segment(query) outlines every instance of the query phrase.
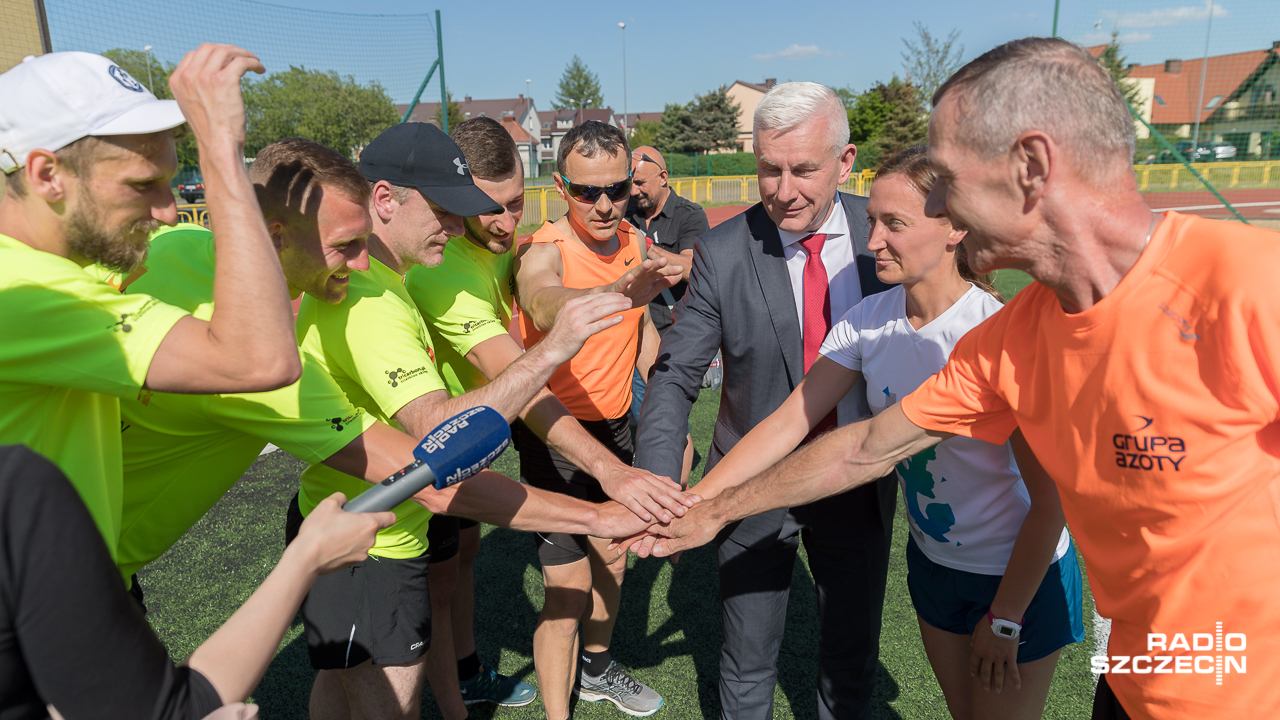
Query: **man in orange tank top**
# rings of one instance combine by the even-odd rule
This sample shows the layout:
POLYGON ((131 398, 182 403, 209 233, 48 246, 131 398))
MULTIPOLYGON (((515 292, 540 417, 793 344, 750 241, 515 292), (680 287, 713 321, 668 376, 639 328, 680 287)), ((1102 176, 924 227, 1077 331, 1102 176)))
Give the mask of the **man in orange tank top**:
MULTIPOLYGON (((591 120, 571 130, 562 141, 557 162, 556 188, 568 205, 568 213, 558 221, 545 224, 518 253, 516 276, 522 335, 527 348, 541 340, 566 302, 581 295, 618 291, 633 300, 621 323, 593 336, 577 355, 553 374, 547 386, 588 431, 629 466, 634 452, 627 422, 633 369, 646 376, 656 356, 659 339, 646 306, 657 294, 681 280, 681 267, 646 259, 642 235, 622 221, 630 193, 630 150, 622 130, 591 120)), ((608 700, 631 715, 646 716, 660 708, 663 699, 610 660, 609 643, 616 616, 625 563, 608 564, 602 559, 607 541, 580 535, 540 533, 534 535, 543 569, 545 600, 534 637, 534 660, 548 720, 567 719, 571 690, 588 701, 608 700), (578 624, 582 626, 582 673, 577 683, 578 624)), ((608 499, 598 482, 547 446, 529 430, 517 424, 516 441, 525 483, 599 503, 608 499)))

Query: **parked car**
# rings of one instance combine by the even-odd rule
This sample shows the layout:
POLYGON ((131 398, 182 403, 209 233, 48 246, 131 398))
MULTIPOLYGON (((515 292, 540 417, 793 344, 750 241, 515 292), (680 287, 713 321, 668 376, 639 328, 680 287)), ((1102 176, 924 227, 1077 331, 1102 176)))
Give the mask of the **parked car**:
MULTIPOLYGON (((1193 150, 1194 143, 1190 141, 1180 141, 1175 143, 1175 147, 1188 161, 1192 163, 1231 160, 1237 156, 1237 148, 1233 145, 1219 141, 1201 141, 1198 148, 1193 150)), ((1162 154, 1162 162, 1173 162, 1177 161, 1166 152, 1162 154)))
POLYGON ((197 175, 184 182, 178 184, 177 189, 180 196, 185 203, 199 203, 204 201, 205 193, 202 176, 197 175))

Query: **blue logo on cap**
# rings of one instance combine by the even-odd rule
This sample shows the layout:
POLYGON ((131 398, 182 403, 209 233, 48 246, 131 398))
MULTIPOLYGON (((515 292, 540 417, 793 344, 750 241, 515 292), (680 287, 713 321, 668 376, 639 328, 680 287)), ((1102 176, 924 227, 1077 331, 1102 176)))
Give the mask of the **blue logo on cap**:
POLYGON ((136 80, 128 73, 117 65, 111 65, 108 70, 110 75, 126 89, 136 92, 145 92, 144 86, 136 80))

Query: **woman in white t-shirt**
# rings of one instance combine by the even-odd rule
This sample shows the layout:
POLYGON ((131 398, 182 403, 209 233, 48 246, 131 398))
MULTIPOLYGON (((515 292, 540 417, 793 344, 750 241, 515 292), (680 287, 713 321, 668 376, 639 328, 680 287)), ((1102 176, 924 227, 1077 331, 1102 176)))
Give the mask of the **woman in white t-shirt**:
MULTIPOLYGON (((1040 718, 1060 651, 1065 645, 1083 640, 1080 573, 1054 484, 1040 467, 1017 432, 1009 444, 997 445, 957 436, 899 464, 897 469, 909 518, 908 583, 927 654, 954 718, 1040 718)), ((863 378, 873 415, 889 407, 942 368, 959 338, 1003 307, 988 285, 968 268, 961 243, 966 231, 954 228, 947 218, 928 218, 924 211, 925 200, 936 179, 922 146, 904 150, 888 160, 877 173, 868 201, 869 249, 875 254, 879 279, 898 286, 863 300, 834 325, 804 380, 778 410, 759 424, 698 484, 696 491, 705 498, 771 467, 801 443, 810 430, 863 378)))

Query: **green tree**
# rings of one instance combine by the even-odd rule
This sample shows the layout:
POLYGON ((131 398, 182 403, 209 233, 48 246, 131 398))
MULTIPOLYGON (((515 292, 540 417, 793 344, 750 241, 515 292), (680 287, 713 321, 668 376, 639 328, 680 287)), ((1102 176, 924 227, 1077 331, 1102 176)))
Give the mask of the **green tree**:
POLYGON ((928 115, 920 109, 923 101, 921 92, 911 81, 901 80, 895 76, 888 85, 878 83, 875 90, 882 94, 888 110, 874 142, 882 158, 886 158, 903 149, 927 141, 928 115))
POLYGON ((856 170, 873 169, 879 164, 881 157, 876 141, 880 134, 881 128, 889 114, 890 108, 885 93, 875 87, 856 95, 848 112, 850 131, 850 141, 858 147, 856 170))
POLYGON ((1110 43, 1106 46, 1097 61, 1106 69, 1117 86, 1121 91, 1126 101, 1135 112, 1142 113, 1144 102, 1137 82, 1129 79, 1130 72, 1127 67, 1127 58, 1121 54, 1121 48, 1118 38, 1118 31, 1113 30, 1110 43))
POLYGON ((965 46, 956 44, 960 32, 953 29, 945 39, 935 38, 921 22, 917 21, 914 23, 917 33, 916 43, 903 38, 901 39, 907 50, 901 53, 907 80, 915 86, 922 110, 931 110, 931 98, 938 87, 960 67, 965 46))
POLYGON ((692 152, 694 130, 693 114, 689 106, 676 103, 666 105, 659 121, 654 145, 662 154, 692 152))
POLYGON ((691 104, 693 137, 692 135, 693 151, 707 151, 736 148, 739 129, 740 107, 727 95, 727 87, 722 85, 718 89, 696 97, 695 102, 691 104))
POLYGON ((629 139, 631 147, 651 146, 656 147, 659 126, 659 122, 653 121, 644 120, 636 122, 629 139))
POLYGON ((598 77, 590 71, 576 54, 567 66, 560 80, 553 106, 556 110, 571 109, 595 109, 604 106, 598 77))
POLYGON ((335 72, 310 71, 298 66, 247 84, 244 90, 247 120, 246 154, 252 156, 273 141, 287 137, 306 137, 352 157, 383 130, 399 121, 394 104, 385 90, 376 81, 367 86, 361 85, 350 76, 343 78, 335 72))
MULTIPOLYGON (((149 88, 158 99, 173 99, 168 81, 169 77, 176 68, 174 64, 160 61, 151 52, 114 48, 102 54, 149 88)), ((199 161, 197 148, 194 136, 188 132, 175 143, 180 167, 197 166, 199 161)))
MULTIPOLYGON (((448 108, 448 129, 451 131, 463 122, 465 118, 462 110, 460 104, 453 100, 451 92, 446 91, 447 104, 448 108)), ((441 108, 437 107, 432 122, 438 126, 443 128, 442 121, 441 108)))

